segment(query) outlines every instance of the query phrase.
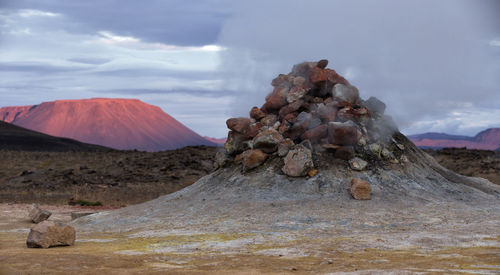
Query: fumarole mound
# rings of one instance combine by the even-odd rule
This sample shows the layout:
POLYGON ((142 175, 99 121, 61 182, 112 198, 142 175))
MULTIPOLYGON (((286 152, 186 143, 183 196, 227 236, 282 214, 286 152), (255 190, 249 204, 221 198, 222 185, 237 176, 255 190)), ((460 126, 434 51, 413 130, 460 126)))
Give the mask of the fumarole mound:
POLYGON ((477 209, 499 210, 500 189, 485 179, 464 177, 442 167, 431 157, 419 149, 400 133, 390 118, 384 114, 385 104, 373 97, 362 100, 357 89, 333 70, 327 68, 327 60, 316 62, 307 62, 295 65, 290 74, 277 76, 272 82, 273 90, 266 98, 264 106, 250 109, 249 117, 233 118, 227 121, 229 132, 227 141, 216 157, 217 169, 187 188, 145 203, 78 219, 74 225, 84 230, 127 231, 139 229, 156 229, 165 231, 188 230, 203 232, 271 232, 297 230, 334 230, 338 232, 371 232, 392 230, 395 221, 400 221, 399 226, 418 231, 438 220, 431 218, 442 210, 461 217, 477 217, 477 209), (404 209, 400 213, 393 209, 404 209))

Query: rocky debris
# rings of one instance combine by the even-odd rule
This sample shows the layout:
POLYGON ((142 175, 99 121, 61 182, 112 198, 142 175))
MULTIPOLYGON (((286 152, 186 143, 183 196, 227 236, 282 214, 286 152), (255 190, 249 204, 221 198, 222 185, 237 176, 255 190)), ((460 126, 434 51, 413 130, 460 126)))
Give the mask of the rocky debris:
POLYGON ((311 150, 300 144, 291 149, 288 153, 284 159, 284 166, 282 170, 286 175, 294 177, 299 177, 307 175, 310 170, 314 168, 314 164, 313 163, 311 150))
POLYGON ((30 219, 33 223, 37 223, 37 224, 48 219, 51 215, 52 213, 49 211, 40 209, 38 205, 36 204, 32 204, 29 209, 29 214, 28 214, 30 219))
POLYGON ((354 170, 361 171, 365 169, 368 163, 362 159, 356 157, 354 158, 349 160, 349 166, 354 170))
POLYGON ((367 200, 371 199, 370 188, 370 183, 366 181, 358 178, 354 178, 351 180, 350 187, 350 192, 353 198, 357 200, 367 200))
POLYGON ((62 223, 51 221, 44 221, 34 226, 32 229, 31 229, 26 242, 28 248, 47 248, 55 246, 69 246, 74 245, 75 239, 75 230, 72 226, 66 225, 62 223))
MULTIPOLYGON (((227 125, 230 130, 225 147, 227 154, 233 157, 241 155, 233 160, 237 163, 243 163, 243 153, 255 149, 259 149, 267 155, 267 159, 281 158, 286 165, 281 169, 289 176, 304 176, 313 168, 312 161, 307 163, 306 168, 302 169, 306 162, 299 164, 296 153, 306 154, 293 145, 308 141, 312 145, 308 149, 311 154, 320 154, 324 151, 339 159, 349 161, 358 155, 370 161, 382 161, 391 162, 400 157, 403 152, 391 155, 382 150, 389 150, 389 146, 384 145, 374 154, 371 149, 372 144, 385 144, 391 141, 392 135, 396 130, 388 117, 384 115, 385 104, 376 98, 372 97, 365 101, 360 98, 358 89, 332 69, 327 68, 328 60, 323 59, 318 62, 306 62, 295 65, 289 75, 281 74, 272 81, 273 91, 267 96, 264 104, 261 108, 253 107, 250 111, 250 118, 232 118, 227 121, 227 125), (287 139, 287 144, 282 143, 287 139)), ((355 170, 363 170, 367 165, 367 160, 357 159, 348 164, 355 170)), ((267 161, 252 163, 252 169, 262 164, 267 161)))

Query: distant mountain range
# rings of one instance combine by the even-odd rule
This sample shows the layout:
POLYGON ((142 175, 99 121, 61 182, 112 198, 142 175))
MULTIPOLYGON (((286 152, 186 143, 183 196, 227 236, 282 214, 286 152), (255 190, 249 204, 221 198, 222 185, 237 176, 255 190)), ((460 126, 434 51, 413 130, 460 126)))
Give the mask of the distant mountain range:
POLYGON ((218 145, 219 146, 223 146, 224 144, 227 140, 227 138, 216 138, 205 136, 204 137, 205 139, 218 145))
POLYGON ((194 145, 202 145, 215 146, 215 144, 205 139, 179 122, 156 106, 150 105, 136 99, 93 98, 78 100, 60 100, 42 103, 38 105, 0 108, 0 120, 49 135, 74 139, 82 142, 100 145, 117 149, 129 150, 134 149, 148 151, 159 151, 179 148, 194 145))
POLYGON ((469 149, 492 150, 500 150, 500 128, 490 128, 480 132, 473 137, 454 135, 450 135, 443 133, 427 133, 407 136, 416 146, 423 148, 439 149, 447 147, 453 147, 460 148, 465 147, 469 149))
POLYGON ((72 139, 55 137, 20 127, 6 122, 0 121, 0 150, 25 151, 45 151, 50 152, 55 151, 59 152, 74 151, 103 151, 110 150, 112 149, 101 146, 83 143, 77 141, 72 139))

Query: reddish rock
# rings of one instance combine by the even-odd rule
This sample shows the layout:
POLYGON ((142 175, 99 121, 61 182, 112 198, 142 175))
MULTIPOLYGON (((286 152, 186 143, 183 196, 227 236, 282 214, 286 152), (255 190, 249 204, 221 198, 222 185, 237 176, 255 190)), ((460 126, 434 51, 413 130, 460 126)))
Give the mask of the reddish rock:
POLYGON ((353 178, 351 182, 350 183, 350 192, 353 198, 359 200, 367 200, 371 199, 370 189, 370 185, 367 181, 357 178, 353 178))
POLYGON ((276 88, 274 92, 267 97, 266 100, 265 104, 261 108, 263 111, 268 113, 273 111, 278 110, 287 104, 286 97, 286 96, 288 89, 286 88, 276 88))
POLYGON ((283 141, 283 137, 279 132, 274 129, 268 129, 261 131, 253 140, 253 148, 256 149, 261 149, 263 152, 267 153, 271 153, 275 152, 278 148, 278 145, 283 141))
POLYGON ((328 137, 329 143, 333 144, 342 145, 354 145, 358 142, 359 138, 358 134, 358 130, 355 124, 349 121, 344 123, 338 122, 332 122, 328 123, 328 137))
POLYGON ((226 121, 226 124, 229 129, 235 131, 239 133, 244 133, 247 129, 249 126, 251 122, 249 118, 239 117, 241 118, 231 118, 226 121))
POLYGON ((337 74, 335 70, 331 70, 329 69, 327 73, 328 74, 327 78, 329 82, 333 84, 333 85, 338 84, 350 85, 348 81, 343 77, 338 74, 337 74))
POLYGON ((308 73, 310 81, 314 84, 316 85, 322 82, 326 82, 328 78, 328 71, 320 68, 318 67, 312 67, 314 68, 310 69, 308 73))
POLYGON ((278 116, 273 114, 270 114, 266 115, 262 120, 261 118, 261 122, 264 126, 268 126, 272 127, 278 120, 278 116))
POLYGON ((241 156, 241 160, 243 164, 243 169, 246 171, 250 170, 259 166, 268 158, 268 155, 258 149, 254 149, 252 150, 248 150, 242 153, 241 156))
POLYGON ((309 170, 314 169, 314 163, 313 165, 312 155, 311 151, 307 148, 301 145, 297 145, 294 149, 290 150, 284 159, 285 166, 281 169, 286 175, 294 177, 298 177, 305 176, 309 170))
POLYGON ((283 117, 283 119, 290 123, 294 123, 295 122, 298 115, 298 113, 296 112, 292 112, 294 113, 290 113, 283 117))
POLYGON ((357 121, 368 118, 369 114, 368 110, 364 107, 353 108, 353 107, 348 106, 344 108, 343 108, 338 111, 337 116, 340 121, 344 121, 353 120, 357 121))
POLYGON ((47 248, 55 246, 65 246, 74 245, 75 239, 75 231, 73 227, 58 222, 48 221, 44 221, 34 226, 32 229, 31 229, 26 242, 28 248, 47 248))
POLYGON ((353 158, 354 158, 355 154, 354 147, 352 146, 342 146, 336 150, 334 156, 339 159, 345 160, 349 160, 353 158))
POLYGON ((260 129, 264 126, 263 123, 259 122, 257 122, 249 125, 249 126, 244 133, 244 135, 248 138, 252 138, 254 137, 259 133, 260 129))
POLYGON ((228 132, 228 137, 226 142, 224 145, 224 147, 226 151, 229 155, 234 155, 242 152, 247 149, 249 147, 247 142, 248 138, 244 135, 240 133, 233 131, 228 132))
POLYGON ((316 66, 319 68, 324 69, 326 68, 328 64, 328 60, 324 59, 321 59, 323 60, 318 61, 316 66))
POLYGON ((266 114, 259 108, 255 106, 255 107, 252 108, 250 112, 250 117, 255 119, 258 120, 259 120, 266 116, 266 114))
POLYGON ((281 108, 279 112, 279 116, 280 118, 284 118, 287 115, 296 111, 301 107, 304 102, 303 100, 298 100, 285 106, 281 108))
POLYGON ((280 134, 284 134, 286 132, 290 129, 290 123, 285 120, 283 120, 283 121, 278 129, 278 131, 280 134))
POLYGON ((307 139, 315 143, 327 136, 328 128, 329 127, 325 124, 323 124, 316 127, 306 131, 301 137, 302 140, 306 140, 307 139))

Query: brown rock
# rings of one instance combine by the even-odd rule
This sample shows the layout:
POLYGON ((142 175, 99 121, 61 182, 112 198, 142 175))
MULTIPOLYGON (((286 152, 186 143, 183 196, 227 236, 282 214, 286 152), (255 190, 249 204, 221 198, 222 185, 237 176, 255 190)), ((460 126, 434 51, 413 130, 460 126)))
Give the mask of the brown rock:
POLYGON ((29 209, 29 216, 30 220, 34 223, 39 223, 43 221, 48 219, 51 215, 51 212, 49 211, 40 209, 37 204, 32 204, 29 209))
POLYGON ((255 137, 264 125, 260 122, 256 122, 249 125, 249 126, 244 133, 244 134, 247 138, 251 138, 255 137))
POLYGON ((278 120, 278 116, 273 114, 267 114, 262 120, 261 118, 261 123, 265 126, 273 126, 278 120))
POLYGON ((231 118, 226 121, 226 124, 229 129, 235 131, 239 133, 244 133, 247 129, 249 126, 251 122, 249 118, 245 118, 241 117, 239 118, 231 118))
POLYGON ((301 76, 298 76, 294 78, 292 83, 293 83, 294 86, 298 86, 301 87, 305 84, 306 80, 305 78, 301 76))
POLYGON ((309 71, 308 73, 310 81, 314 84, 317 85, 322 82, 326 82, 328 78, 328 71, 318 67, 315 67, 310 70, 309 71))
POLYGON ((311 151, 305 147, 301 145, 297 145, 294 149, 290 150, 284 159, 285 166, 281 169, 286 175, 294 177, 306 176, 308 171, 314 168, 311 151))
POLYGON ((301 137, 302 140, 306 140, 307 139, 314 143, 316 143, 323 138, 327 136, 328 130, 328 126, 325 124, 323 124, 316 127, 306 131, 301 137))
POLYGON ((363 180, 358 178, 353 178, 350 184, 350 191, 353 198, 359 200, 367 200, 371 199, 370 189, 370 185, 369 182, 363 180))
POLYGON ((224 145, 224 147, 226 151, 229 155, 234 155, 240 153, 249 148, 248 143, 246 142, 248 139, 246 136, 240 133, 233 131, 228 132, 228 137, 226 142, 224 145))
POLYGON ((312 169, 308 171, 307 174, 309 177, 314 177, 316 174, 317 176, 318 170, 316 169, 312 169))
POLYGON ((26 243, 28 248, 47 248, 55 246, 63 246, 74 245, 75 239, 75 231, 73 227, 58 222, 50 221, 43 221, 32 228, 28 236, 26 243))
POLYGON ((324 59, 323 59, 319 61, 318 62, 316 66, 319 68, 324 69, 326 68, 328 64, 328 60, 324 59))
POLYGON ((328 137, 329 143, 333 144, 344 145, 355 145, 358 141, 359 137, 357 128, 353 122, 349 121, 344 123, 340 122, 332 122, 328 123, 328 137))
POLYGON ((268 155, 258 149, 254 149, 252 150, 248 150, 242 153, 242 157, 243 169, 246 171, 250 170, 261 165, 268 157, 268 155))
POLYGON ((259 108, 255 106, 255 107, 252 108, 250 112, 250 117, 255 118, 253 119, 259 120, 266 116, 266 114, 259 108))
POLYGON ((272 129, 267 129, 260 132, 253 140, 253 148, 256 149, 260 149, 264 152, 267 153, 271 153, 275 152, 278 148, 279 144, 283 141, 283 137, 279 132, 274 129, 270 128, 272 129))
POLYGON ((354 147, 352 146, 342 146, 336 150, 334 156, 337 158, 344 160, 348 160, 352 159, 355 155, 354 147))
POLYGON ((295 122, 298 115, 298 113, 296 112, 292 112, 294 113, 290 113, 285 116, 284 117, 283 119, 290 123, 294 123, 295 122))
POLYGON ((350 85, 348 81, 343 77, 338 74, 337 74, 335 70, 330 70, 327 72, 328 74, 327 78, 329 82, 333 84, 333 85, 338 84, 350 85))
POLYGON ((279 157, 283 157, 287 155, 290 149, 294 146, 294 142, 291 139, 287 138, 286 138, 279 144, 278 149, 278 155, 279 157))
POLYGON ((272 80, 271 85, 275 87, 279 87, 288 86, 290 85, 290 78, 288 75, 280 74, 276 78, 272 80))
POLYGON ((266 98, 266 100, 265 104, 261 108, 263 111, 268 113, 279 109, 287 104, 286 98, 288 92, 288 88, 276 87, 274 91, 266 98))
POLYGON ((284 118, 287 115, 296 111, 301 107, 304 102, 303 100, 297 100, 281 108, 279 112, 279 116, 280 118, 284 118))

